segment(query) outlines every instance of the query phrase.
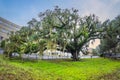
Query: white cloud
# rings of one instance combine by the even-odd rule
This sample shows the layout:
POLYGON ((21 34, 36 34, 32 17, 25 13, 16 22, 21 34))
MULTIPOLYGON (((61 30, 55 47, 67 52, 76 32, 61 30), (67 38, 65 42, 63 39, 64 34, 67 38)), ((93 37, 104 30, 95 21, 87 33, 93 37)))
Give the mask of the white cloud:
MULTIPOLYGON (((90 13, 88 14, 92 13, 97 15, 98 17, 99 15, 99 19, 102 21, 107 20, 105 19, 109 18, 108 12, 109 13, 110 12, 110 8, 109 7, 111 6, 107 5, 99 0, 91 0, 92 1, 87 4, 88 5, 83 6, 85 7, 85 12, 84 10, 85 14, 87 11, 87 14, 90 13)), ((84 14, 84 13, 83 12, 83 14, 84 14)))
POLYGON ((83 15, 81 16, 85 15, 94 14, 98 16, 99 16, 100 21, 105 21, 107 19, 112 19, 118 15, 119 13, 119 11, 118 11, 120 7, 119 6, 118 10, 115 8, 118 3, 120 3, 120 0, 106 0, 106 3, 105 0, 81 0, 77 1, 79 0, 74 0, 74 5, 72 5, 76 7, 74 8, 78 8, 80 12, 80 15, 83 15))
MULTIPOLYGON (((120 0, 65 0, 67 1, 61 0, 57 0, 59 1, 52 0, 50 1, 54 1, 56 2, 53 3, 49 2, 52 4, 48 5, 39 5, 33 4, 32 6, 28 6, 31 8, 29 8, 23 12, 21 13, 19 17, 21 22, 18 23, 26 25, 27 22, 33 18, 37 18, 39 12, 44 11, 47 9, 51 9, 52 6, 52 8, 58 4, 58 6, 63 7, 61 8, 66 8, 66 7, 70 9, 70 8, 75 7, 73 8, 79 9, 79 12, 81 16, 89 15, 90 14, 94 14, 99 17, 99 20, 103 22, 104 21, 107 19, 112 19, 118 15, 119 13, 120 15, 120 0), (63 2, 65 3, 62 3, 63 2)), ((44 2, 43 4, 45 4, 44 2)))

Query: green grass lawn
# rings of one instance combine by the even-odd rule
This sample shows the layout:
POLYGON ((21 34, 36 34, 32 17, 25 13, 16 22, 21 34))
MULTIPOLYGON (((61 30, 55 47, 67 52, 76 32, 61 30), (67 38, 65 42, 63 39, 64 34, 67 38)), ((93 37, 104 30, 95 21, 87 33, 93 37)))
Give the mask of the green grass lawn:
POLYGON ((100 80, 110 80, 106 77, 108 74, 112 75, 112 73, 113 73, 120 69, 120 62, 118 61, 107 59, 101 58, 98 58, 94 59, 81 59, 80 61, 74 62, 71 60, 48 60, 30 61, 26 61, 22 62, 19 60, 9 60, 11 61, 0 59, 0 80, 2 80, 3 77, 2 77, 4 73, 4 75, 9 77, 5 77, 6 79, 7 80, 14 80, 14 79, 21 80, 100 80), (11 76, 5 75, 6 73, 10 75, 11 76), (11 79, 11 77, 16 77, 13 79, 13 78, 11 79), (105 75, 105 79, 103 76, 103 75, 105 75))

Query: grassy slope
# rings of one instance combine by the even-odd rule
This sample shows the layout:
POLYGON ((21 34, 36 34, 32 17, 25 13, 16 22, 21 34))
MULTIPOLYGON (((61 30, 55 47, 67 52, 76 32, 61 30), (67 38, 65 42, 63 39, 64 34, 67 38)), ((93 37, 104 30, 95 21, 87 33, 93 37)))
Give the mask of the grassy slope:
POLYGON ((36 75, 34 74, 37 74, 32 71, 31 72, 29 68, 23 68, 23 67, 11 64, 11 62, 5 59, 6 60, 2 59, 1 55, 0 57, 0 80, 37 80, 36 75))
MULTIPOLYGON (((113 72, 118 69, 120 69, 120 62, 118 61, 114 61, 107 59, 100 58, 96 59, 82 59, 81 61, 75 62, 74 62, 70 60, 58 60, 44 61, 46 60, 42 61, 40 61, 34 62, 36 61, 31 62, 29 61, 22 63, 21 61, 17 60, 16 61, 14 60, 7 62, 10 64, 4 64, 9 67, 3 67, 5 66, 0 64, 1 67, 2 66, 2 71, 0 66, 0 72, 0 73, 4 70, 5 73, 7 68, 9 69, 7 71, 14 73, 15 76, 16 74, 19 78, 19 80, 21 79, 20 78, 21 74, 25 73, 24 74, 23 76, 22 74, 22 78, 25 78, 20 80, 22 80, 28 80, 30 77, 30 80, 35 80, 39 79, 44 80, 81 80, 79 79, 84 80, 88 79, 90 80, 98 78, 98 77, 106 74, 106 75, 108 74, 112 73, 113 72), (13 67, 10 67, 8 66, 12 66, 13 67)), ((101 78, 107 79, 106 78, 107 77, 105 76, 105 78, 104 77, 99 77, 101 78)), ((7 79, 8 80, 11 78, 7 79)), ((11 80, 13 80, 12 78, 11 80)))

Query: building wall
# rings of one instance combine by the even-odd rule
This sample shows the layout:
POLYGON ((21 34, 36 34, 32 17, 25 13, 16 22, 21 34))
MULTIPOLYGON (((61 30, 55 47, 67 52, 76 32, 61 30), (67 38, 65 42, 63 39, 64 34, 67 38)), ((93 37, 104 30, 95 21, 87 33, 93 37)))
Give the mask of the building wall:
POLYGON ((92 42, 91 44, 92 41, 90 41, 89 48, 91 48, 95 49, 100 43, 100 39, 95 39, 95 40, 92 45, 92 42))
POLYGON ((14 32, 20 29, 22 27, 9 21, 1 17, 0 18, 0 40, 5 39, 9 37, 8 32, 9 34, 12 30, 14 32))

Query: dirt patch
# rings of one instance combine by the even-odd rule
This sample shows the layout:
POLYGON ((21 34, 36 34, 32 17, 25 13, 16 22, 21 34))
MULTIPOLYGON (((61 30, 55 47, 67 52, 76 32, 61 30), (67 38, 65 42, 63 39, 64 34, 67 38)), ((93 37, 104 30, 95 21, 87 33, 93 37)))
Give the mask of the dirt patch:
POLYGON ((115 72, 104 75, 98 78, 98 80, 120 80, 120 70, 119 70, 115 71, 115 72))

